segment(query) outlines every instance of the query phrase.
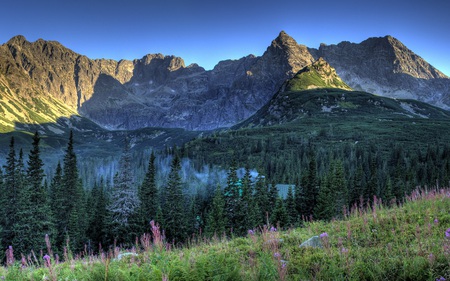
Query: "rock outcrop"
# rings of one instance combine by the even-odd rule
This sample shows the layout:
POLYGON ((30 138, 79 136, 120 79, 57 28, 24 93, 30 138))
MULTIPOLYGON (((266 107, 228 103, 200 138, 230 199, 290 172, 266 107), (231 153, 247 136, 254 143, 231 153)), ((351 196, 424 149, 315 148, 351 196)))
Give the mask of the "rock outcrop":
POLYGON ((356 90, 360 90, 388 97, 417 99, 445 109, 450 109, 450 79, 445 75, 410 50, 398 40, 390 36, 376 38, 370 38, 358 44, 347 42, 342 42, 336 45, 328 45, 322 44, 319 49, 309 49, 315 58, 322 57, 334 67, 341 78, 350 86, 356 90))

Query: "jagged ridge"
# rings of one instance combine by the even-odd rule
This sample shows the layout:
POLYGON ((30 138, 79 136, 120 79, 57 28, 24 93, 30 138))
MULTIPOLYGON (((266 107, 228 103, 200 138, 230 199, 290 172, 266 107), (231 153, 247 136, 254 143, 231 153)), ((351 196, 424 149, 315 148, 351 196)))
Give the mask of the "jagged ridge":
MULTIPOLYGON (((405 47, 401 42, 392 37, 371 38, 359 44, 344 42, 332 46, 321 45, 319 49, 312 49, 298 43, 282 31, 261 57, 251 55, 238 60, 221 61, 212 71, 206 71, 197 65, 186 66, 181 58, 156 54, 131 61, 124 60, 118 61, 102 59, 93 60, 69 50, 57 42, 40 40, 30 43, 22 36, 15 37, 0 47, 0 73, 11 92, 20 99, 46 95, 59 101, 72 111, 87 117, 106 128, 115 129, 133 129, 151 126, 170 127, 180 127, 197 130, 230 126, 250 116, 263 106, 282 85, 286 79, 292 78, 300 69, 322 57, 333 66, 346 84, 355 89, 392 97, 419 99, 446 108, 450 107, 450 79, 441 73, 405 47)), ((10 122, 18 121, 16 117, 10 117, 10 122)))

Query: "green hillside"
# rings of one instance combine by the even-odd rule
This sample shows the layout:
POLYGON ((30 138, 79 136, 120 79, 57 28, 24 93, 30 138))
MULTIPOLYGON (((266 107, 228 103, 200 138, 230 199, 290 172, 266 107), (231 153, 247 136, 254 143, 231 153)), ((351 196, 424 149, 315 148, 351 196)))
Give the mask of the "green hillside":
POLYGON ((307 66, 302 69, 291 79, 285 84, 285 91, 299 91, 311 89, 324 88, 338 88, 346 90, 352 90, 336 73, 335 69, 330 66, 323 58, 320 58, 310 66, 307 66))
POLYGON ((416 192, 408 198, 403 206, 383 207, 377 204, 370 208, 355 208, 344 220, 325 223, 320 221, 304 223, 304 227, 281 231, 269 226, 249 231, 247 237, 230 239, 218 237, 212 240, 194 239, 188 247, 175 247, 161 237, 162 230, 155 226, 151 236, 143 236, 133 249, 115 249, 98 256, 87 255, 77 256, 68 255, 65 262, 56 262, 53 256, 49 256, 48 263, 41 259, 28 259, 22 263, 13 261, 9 266, 0 268, 0 275, 6 280, 194 280, 372 280, 445 280, 450 278, 450 215, 445 211, 450 209, 450 190, 443 189, 438 191, 416 192), (299 247, 303 242, 316 235, 315 247, 299 247))

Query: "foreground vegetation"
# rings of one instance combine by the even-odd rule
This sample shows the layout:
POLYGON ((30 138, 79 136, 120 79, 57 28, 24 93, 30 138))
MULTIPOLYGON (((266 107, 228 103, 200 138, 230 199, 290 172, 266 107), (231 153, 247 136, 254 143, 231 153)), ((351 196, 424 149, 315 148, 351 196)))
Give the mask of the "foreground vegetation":
POLYGON ((119 247, 95 256, 84 253, 77 255, 65 251, 65 262, 61 262, 52 254, 50 244, 46 253, 31 255, 15 261, 7 256, 7 266, 0 268, 0 279, 5 280, 444 280, 450 277, 450 189, 442 189, 430 191, 416 191, 406 199, 404 204, 386 207, 378 200, 370 207, 354 206, 351 212, 345 213, 345 219, 326 223, 322 221, 305 222, 303 227, 280 232, 274 227, 265 226, 259 229, 249 230, 247 236, 233 239, 217 236, 210 240, 193 237, 190 244, 180 247, 165 242, 158 226, 152 223, 151 234, 142 236, 132 249, 123 249, 119 247), (314 236, 319 236, 319 247, 300 247, 301 243, 314 236))

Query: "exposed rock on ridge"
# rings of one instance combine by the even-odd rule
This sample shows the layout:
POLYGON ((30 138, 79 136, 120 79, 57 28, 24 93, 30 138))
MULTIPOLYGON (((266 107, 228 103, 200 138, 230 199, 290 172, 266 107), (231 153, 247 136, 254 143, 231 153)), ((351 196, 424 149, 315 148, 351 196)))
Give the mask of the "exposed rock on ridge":
POLYGON ((291 77, 299 69, 314 60, 305 46, 300 46, 283 31, 278 38, 274 40, 262 57, 249 56, 235 61, 222 61, 211 71, 206 71, 197 65, 185 66, 184 61, 180 58, 158 54, 145 56, 141 59, 132 61, 122 60, 118 62, 113 60, 91 60, 68 49, 56 42, 40 40, 30 43, 22 36, 15 37, 0 47, 0 71, 8 79, 13 90, 24 96, 31 96, 44 92, 62 101, 70 108, 108 128, 134 129, 148 126, 179 127, 190 129, 210 129, 226 126, 230 126, 254 113, 272 96, 285 80, 291 77))
POLYGON ((446 109, 450 109, 450 79, 410 50, 398 40, 390 36, 376 38, 370 38, 358 44, 347 42, 342 42, 336 45, 328 45, 322 44, 319 49, 309 49, 315 58, 322 57, 334 67, 341 78, 349 85, 356 90, 360 90, 388 97, 417 99, 446 109))

